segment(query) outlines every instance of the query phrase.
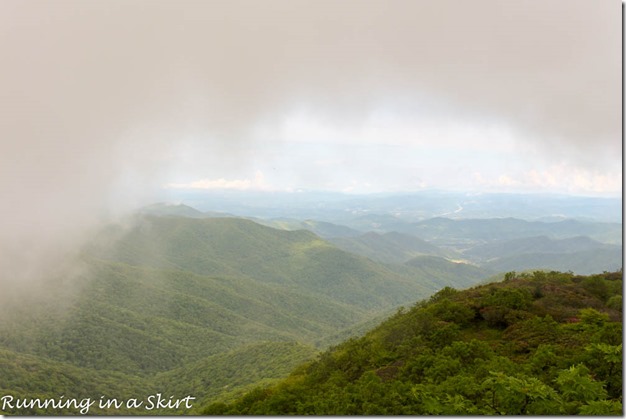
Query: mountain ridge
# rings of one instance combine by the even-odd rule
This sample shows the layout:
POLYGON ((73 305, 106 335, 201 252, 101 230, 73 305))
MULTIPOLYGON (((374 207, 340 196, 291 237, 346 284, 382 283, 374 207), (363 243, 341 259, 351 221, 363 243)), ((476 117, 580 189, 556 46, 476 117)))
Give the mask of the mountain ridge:
POLYGON ((407 310, 401 310, 359 338, 351 339, 329 349, 314 360, 294 369, 291 375, 276 385, 256 388, 233 402, 209 404, 202 412, 209 415, 468 415, 573 415, 622 415, 622 271, 582 277, 567 273, 537 271, 533 274, 509 275, 501 282, 478 286, 463 291, 447 288, 407 310))

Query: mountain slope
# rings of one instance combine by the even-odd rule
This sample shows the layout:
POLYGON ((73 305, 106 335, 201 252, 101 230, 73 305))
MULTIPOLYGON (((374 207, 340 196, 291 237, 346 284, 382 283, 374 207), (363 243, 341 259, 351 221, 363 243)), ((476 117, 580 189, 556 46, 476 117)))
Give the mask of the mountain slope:
POLYGON ((308 230, 323 238, 344 237, 354 237, 360 235, 361 232, 345 226, 322 221, 312 220, 307 220, 303 221, 292 219, 277 218, 268 220, 267 219, 251 218, 254 221, 260 224, 268 226, 273 228, 292 231, 295 230, 308 230))
POLYGON ((357 237, 341 237, 328 239, 329 241, 341 249, 346 251, 364 256, 376 261, 384 263, 396 263, 401 264, 418 255, 431 255, 449 258, 461 258, 460 254, 453 251, 444 250, 416 237, 396 232, 392 232, 381 234, 373 232, 369 232, 357 237))
POLYGON ((160 216, 175 216, 180 217, 201 218, 205 217, 203 213, 189 206, 182 204, 160 203, 156 203, 151 205, 143 207, 137 211, 141 214, 160 216))
MULTIPOLYGON (((0 349, 6 352, 8 361, 0 364, 0 388, 26 389, 21 394, 38 394, 57 398, 64 394, 77 394, 76 385, 99 394, 109 392, 114 397, 142 397, 148 392, 166 389, 182 399, 192 390, 197 400, 212 401, 235 395, 265 375, 273 379, 287 372, 287 368, 311 355, 313 346, 332 344, 400 305, 430 294, 443 285, 437 276, 421 276, 410 267, 390 267, 341 250, 308 231, 281 231, 241 219, 140 215, 126 224, 107 227, 84 251, 71 277, 51 277, 36 303, 18 305, 10 310, 0 306, 0 349), (55 371, 67 367, 70 377, 51 389, 42 376, 9 366, 14 359, 21 364, 23 359, 31 359, 36 370, 55 371), (193 380, 194 375, 218 374, 220 379, 209 382, 193 380), (125 384, 116 379, 133 384, 141 394, 130 394, 125 384)), ((54 409, 47 409, 46 413, 60 413, 54 409)), ((105 412, 127 412, 113 409, 105 412)))
POLYGON ((91 401, 99 400, 100 395, 121 400, 126 400, 132 397, 147 397, 151 392, 150 386, 142 379, 131 374, 78 367, 69 363, 63 363, 44 358, 12 351, 0 348, 0 394, 4 397, 9 397, 6 409, 4 402, 0 404, 0 414, 16 414, 23 415, 46 414, 54 413, 58 415, 92 414, 126 414, 131 413, 130 409, 118 408, 100 409, 97 403, 91 407, 84 406, 55 409, 45 409, 36 407, 21 409, 11 408, 11 400, 15 406, 16 399, 30 399, 36 397, 42 400, 49 399, 58 399, 62 393, 66 397, 83 401, 87 399, 91 401))
POLYGON ((595 249, 579 251, 567 253, 528 253, 503 257, 482 265, 489 269, 502 272, 507 271, 517 271, 530 269, 559 270, 561 271, 568 270, 578 274, 588 275, 594 272, 605 271, 613 271, 622 268, 622 249, 616 246, 614 248, 604 249, 595 249))
POLYGON ((106 232, 111 238, 102 238, 104 242, 114 241, 116 246, 108 248, 94 248, 89 252, 99 258, 121 262, 134 266, 144 266, 187 271, 202 275, 250 278, 261 282, 278 284, 299 289, 367 310, 376 310, 400 304, 430 292, 434 289, 423 286, 418 280, 401 275, 379 264, 336 248, 308 231, 283 231, 260 225, 248 220, 229 218, 195 219, 182 218, 142 217, 126 231, 119 229, 106 232))
POLYGON ((339 329, 347 327, 366 317, 364 312, 338 303, 247 279, 205 277, 186 272, 158 270, 108 262, 92 262, 88 282, 80 299, 64 313, 63 318, 47 321, 32 321, 43 316, 44 312, 37 313, 29 308, 14 313, 15 322, 3 321, 0 326, 0 345, 13 350, 43 356, 84 367, 141 373, 150 373, 178 367, 188 362, 235 348, 243 344, 263 340, 312 342, 339 329), (20 321, 21 316, 30 320, 20 321), (13 332, 18 327, 21 333, 13 332))
POLYGON ((460 292, 448 287, 407 311, 401 311, 359 339, 352 339, 328 350, 317 359, 294 370, 292 375, 278 385, 254 390, 230 404, 214 403, 204 409, 204 414, 267 415, 421 415, 432 414, 455 415, 548 415, 622 415, 622 272, 582 277, 570 274, 537 272, 533 275, 509 276, 504 282, 485 285, 460 292))
POLYGON ((62 400, 59 395, 83 401, 87 399, 95 403, 90 406, 70 406, 58 409, 36 407, 24 409, 10 408, 11 402, 3 409, 4 403, 0 403, 0 414, 61 414, 65 415, 84 414, 177 414, 190 413, 184 404, 177 409, 151 409, 147 399, 159 393, 178 400, 189 396, 193 397, 192 406, 200 406, 216 399, 231 399, 241 394, 252 385, 273 383, 287 375, 297 365, 313 357, 316 352, 313 348, 292 342, 262 342, 245 346, 196 361, 175 369, 146 378, 121 372, 81 367, 36 356, 0 349, 0 393, 4 397, 11 397, 14 405, 17 399, 31 399, 35 396, 43 400, 48 399, 62 400), (144 402, 143 408, 130 408, 126 406, 102 408, 98 405, 101 397, 123 401, 135 398, 144 402))
POLYGON ((621 224, 611 223, 586 222, 574 220, 566 220, 555 222, 528 221, 512 218, 470 219, 464 219, 454 220, 446 218, 433 218, 413 224, 408 233, 413 234, 437 245, 446 244, 459 244, 470 243, 474 245, 487 243, 497 240, 508 240, 538 236, 547 236, 553 239, 559 239, 584 235, 603 242, 615 244, 621 244, 621 224))
POLYGON ((293 342, 260 342, 243 346, 233 350, 208 357, 172 370, 157 374, 151 381, 151 388, 158 389, 165 394, 171 394, 178 398, 193 394, 196 398, 194 405, 201 406, 210 401, 221 400, 232 400, 236 397, 241 395, 253 385, 276 383, 278 379, 283 378, 294 368, 301 363, 313 358, 318 352, 312 347, 293 342))
POLYGON ((438 289, 448 286, 461 288, 471 286, 484 279, 494 274, 494 271, 484 267, 478 267, 470 264, 458 262, 452 262, 443 258, 435 256, 418 256, 406 262, 404 266, 410 268, 414 275, 425 278, 431 278, 439 285, 438 289))
MULTIPOLYGON (((214 278, 183 271, 169 271, 105 261, 87 260, 80 283, 82 289, 77 297, 54 312, 54 302, 46 301, 46 305, 23 305, 0 317, 0 389, 3 394, 24 398, 101 397, 145 400, 148 395, 160 393, 183 398, 190 395, 197 401, 219 398, 229 393, 236 394, 249 385, 285 375, 289 369, 316 353, 312 346, 294 342, 314 342, 367 318, 366 313, 356 308, 245 278, 214 278), (202 376, 203 380, 190 380, 202 376)), ((149 410, 107 408, 90 410, 90 413, 135 414, 139 413, 162 414, 173 413, 167 409, 149 410)), ((48 409, 8 411, 3 413, 77 414, 78 410, 48 409)))
POLYGON ((571 253, 594 250, 612 250, 619 249, 619 246, 602 243, 585 236, 580 236, 562 239, 552 239, 546 236, 538 236, 504 241, 499 241, 483 245, 477 246, 464 252, 463 254, 470 257, 474 260, 479 262, 492 260, 499 258, 516 256, 521 254, 530 253, 571 253))
POLYGON ((562 239, 552 239, 546 236, 539 236, 503 241, 498 241, 477 246, 467 250, 463 254, 469 259, 487 269, 504 272, 513 270, 517 271, 533 269, 554 270, 568 270, 581 274, 590 274, 594 272, 613 271, 622 268, 622 257, 621 246, 602 243, 585 236, 580 236, 562 239))

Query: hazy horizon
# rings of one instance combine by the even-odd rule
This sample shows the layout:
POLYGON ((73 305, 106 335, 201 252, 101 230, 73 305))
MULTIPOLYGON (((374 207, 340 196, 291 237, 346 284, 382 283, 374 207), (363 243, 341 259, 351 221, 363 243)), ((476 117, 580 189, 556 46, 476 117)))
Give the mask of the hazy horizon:
POLYGON ((0 101, 0 195, 5 203, 1 211, 0 268, 11 273, 15 254, 32 262, 65 247, 72 248, 100 223, 102 216, 120 214, 156 200, 167 191, 292 191, 312 189, 352 193, 373 193, 447 189, 487 192, 556 193, 618 197, 622 195, 621 86, 621 3, 617 1, 563 0, 533 0, 506 2, 493 0, 381 1, 270 0, 264 1, 122 1, 90 2, 63 0, 57 2, 8 0, 0 3, 0 51, 4 57, 0 101))
POLYGON ((90 3, 69 0, 58 3, 6 1, 1 5, 5 36, 0 46, 6 61, 3 82, 2 150, 3 190, 26 201, 25 187, 51 197, 80 195, 80 205, 123 206, 125 201, 152 194, 164 188, 266 190, 311 189, 360 193, 433 189, 474 190, 484 192, 539 192, 621 196, 621 8, 619 2, 552 0, 503 3, 491 0, 463 1, 281 1, 249 2, 150 1, 90 3))

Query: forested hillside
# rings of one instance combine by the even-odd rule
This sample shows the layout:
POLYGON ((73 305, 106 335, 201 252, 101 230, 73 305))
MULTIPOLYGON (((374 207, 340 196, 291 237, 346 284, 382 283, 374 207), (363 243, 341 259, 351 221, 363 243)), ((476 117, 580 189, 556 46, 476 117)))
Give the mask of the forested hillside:
POLYGON ((116 246, 90 249, 90 255, 131 265, 173 270, 181 270, 209 276, 249 278, 261 283, 275 284, 330 299, 336 302, 367 310, 378 310, 401 304, 436 290, 436 285, 425 285, 420 278, 398 274, 384 266, 338 249, 309 231, 300 230, 290 231, 278 230, 239 218, 216 218, 198 219, 174 217, 149 217, 139 217, 129 229, 113 228, 98 243, 114 241, 116 246))
POLYGON ((414 236, 403 234, 396 232, 390 232, 383 234, 379 234, 374 232, 370 232, 356 237, 342 237, 330 239, 331 242, 340 248, 352 253, 363 255, 377 261, 385 263, 403 263, 414 257, 422 255, 431 255, 449 258, 450 259, 459 259, 463 257, 459 254, 451 250, 444 250, 414 236))
POLYGON ((259 387, 231 404, 215 403, 203 410, 204 414, 335 415, 360 415, 435 414, 455 415, 474 414, 540 415, 549 414, 622 415, 622 272, 583 276, 565 273, 537 271, 533 274, 507 274, 504 281, 459 291, 446 287, 430 298, 398 313, 360 338, 349 340, 321 354, 316 361, 301 365, 283 383, 270 387, 259 387))
MULTIPOLYGON (((94 238, 81 255, 72 277, 52 276, 29 303, 0 307, 0 391, 13 397, 86 397, 143 398, 162 391, 179 399, 192 394, 198 404, 233 398, 253 384, 268 383, 284 376, 299 363, 313 356, 318 350, 361 332, 391 314, 398 307, 429 295, 445 285, 463 285, 467 278, 453 277, 442 271, 421 272, 408 266, 401 268, 387 266, 339 249, 310 232, 276 230, 245 219, 178 217, 175 212, 161 216, 140 215, 122 225, 113 225, 94 238), (50 373, 59 379, 46 380, 50 373)), ((91 413, 141 413, 135 409, 115 408, 92 409, 91 413)), ((71 410, 23 409, 4 413, 71 413, 71 410)), ((171 412, 164 408, 143 413, 159 414, 171 412)), ((199 215, 185 207, 187 214, 199 215)))
MULTIPOLYGON (((241 218, 208 217, 187 207, 164 206, 150 208, 163 215, 140 214, 125 222, 107 227, 83 249, 69 276, 54 274, 23 303, 0 306, 0 392, 14 398, 106 398, 144 400, 159 393, 177 400, 193 395, 194 405, 145 410, 124 406, 94 406, 89 413, 141 414, 198 413, 208 404, 213 403, 207 412, 352 414, 357 413, 457 413, 466 408, 468 413, 504 413, 508 407, 485 404, 489 380, 518 380, 539 385, 551 395, 549 412, 587 412, 592 408, 615 409, 619 400, 615 397, 617 364, 606 368, 592 363, 603 350, 614 351, 621 340, 621 274, 610 274, 588 277, 565 274, 508 275, 505 282, 459 292, 450 289, 472 287, 499 272, 447 259, 438 255, 459 257, 458 253, 444 251, 417 238, 396 233, 371 233, 346 239, 359 255, 342 250, 308 230, 282 231, 241 218), (599 394, 574 406, 555 381, 564 370, 573 366, 588 375, 599 394), (355 336, 364 337, 347 341, 306 367, 301 367, 284 384, 241 396, 257 386, 271 386, 321 350, 355 336), (400 306, 425 299, 441 289, 435 297, 387 320, 400 306), (480 384, 468 393, 455 390, 464 380, 480 384), (534 366, 540 356, 552 360, 538 371, 534 366)), ((534 240, 508 242, 507 246, 478 246, 476 257, 488 257, 502 250, 513 257, 534 240)), ((608 246, 586 239, 556 243, 574 259, 581 248, 608 246)), ((6 408, 3 413, 77 413, 77 408, 6 408)), ((348 234, 338 226, 307 222, 312 227, 348 234)), ((535 400, 528 399, 524 412, 537 412, 535 400)))
MULTIPOLYGON (((411 217, 387 213, 376 214, 367 212, 363 215, 357 211, 355 215, 342 218, 344 225, 317 220, 300 220, 288 218, 277 218, 267 219, 250 217, 254 222, 278 229, 294 232, 304 230, 312 232, 338 248, 351 254, 363 256, 375 262, 399 266, 418 256, 435 256, 451 261, 474 265, 483 269, 487 276, 497 272, 533 270, 551 270, 570 271, 584 275, 620 269, 622 264, 622 224, 552 217, 545 217, 540 220, 529 220, 510 218, 488 218, 478 219, 436 217, 419 221, 410 221, 411 217)), ((154 204, 141 210, 141 214, 154 214, 192 218, 208 218, 226 215, 213 212, 203 213, 185 205, 154 204)))

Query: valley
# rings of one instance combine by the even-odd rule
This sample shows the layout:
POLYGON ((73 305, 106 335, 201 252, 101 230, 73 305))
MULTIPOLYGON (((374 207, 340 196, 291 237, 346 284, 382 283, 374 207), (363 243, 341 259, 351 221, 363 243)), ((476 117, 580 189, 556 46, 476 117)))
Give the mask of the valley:
MULTIPOLYGON (((218 211, 203 212, 182 204, 154 204, 102 229, 86 243, 76 260, 78 275, 52 277, 37 303, 4 307, 0 321, 0 393, 16 398, 54 398, 64 394, 79 398, 127 400, 143 400, 143 409, 126 404, 93 405, 89 414, 196 414, 212 403, 230 403, 253 389, 277 383, 296 368, 331 347, 369 332, 400 308, 410 306, 446 288, 465 289, 481 283, 503 280, 505 272, 568 271, 581 275, 621 269, 621 244, 615 244, 621 224, 579 220, 533 221, 511 218, 477 219, 451 219, 438 217, 412 222, 389 214, 357 216, 346 225, 310 219, 239 217, 218 211), (157 393, 173 403, 155 403, 157 393)), ((4 414, 76 414, 71 408, 5 409, 4 414)))

